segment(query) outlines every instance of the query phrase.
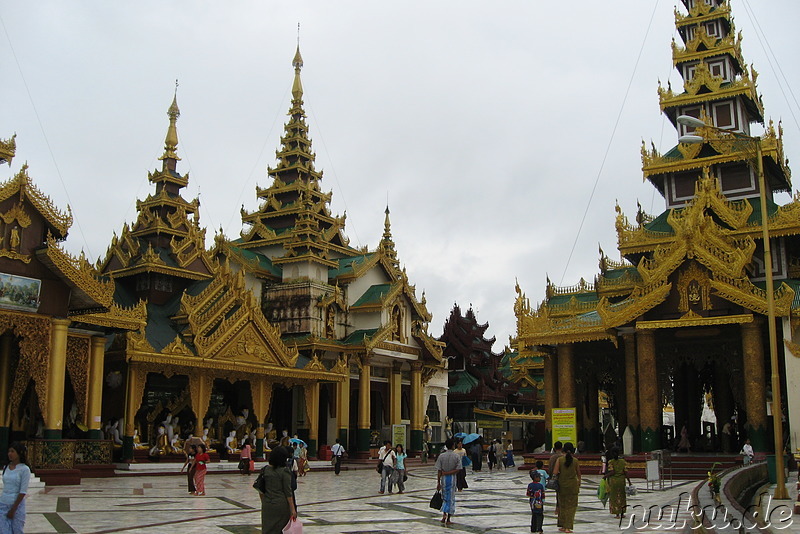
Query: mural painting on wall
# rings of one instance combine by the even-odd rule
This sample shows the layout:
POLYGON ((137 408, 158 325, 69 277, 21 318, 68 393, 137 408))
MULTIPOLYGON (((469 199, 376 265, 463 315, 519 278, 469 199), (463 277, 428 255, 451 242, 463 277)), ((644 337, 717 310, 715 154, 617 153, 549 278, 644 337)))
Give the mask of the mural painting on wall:
POLYGON ((0 273, 0 307, 26 311, 37 311, 39 307, 39 300, 41 284, 40 280, 19 276, 0 273))

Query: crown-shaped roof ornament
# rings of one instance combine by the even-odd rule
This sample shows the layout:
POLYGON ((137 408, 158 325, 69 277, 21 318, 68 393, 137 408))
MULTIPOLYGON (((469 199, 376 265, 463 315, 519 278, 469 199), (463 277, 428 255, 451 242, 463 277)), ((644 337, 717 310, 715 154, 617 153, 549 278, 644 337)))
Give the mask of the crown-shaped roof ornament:
POLYGON ((159 158, 160 160, 171 159, 180 160, 176 152, 178 142, 178 138, 176 124, 177 120, 180 116, 180 111, 177 102, 177 92, 178 82, 176 79, 175 86, 175 92, 173 100, 167 112, 170 122, 165 140, 165 153, 159 158))

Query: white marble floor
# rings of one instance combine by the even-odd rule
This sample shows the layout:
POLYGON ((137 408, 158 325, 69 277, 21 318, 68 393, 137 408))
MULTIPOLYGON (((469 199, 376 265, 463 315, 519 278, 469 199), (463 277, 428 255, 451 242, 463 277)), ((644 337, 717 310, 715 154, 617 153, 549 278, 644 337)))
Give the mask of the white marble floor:
MULTIPOLYGON (((331 472, 312 472, 300 479, 297 495, 300 518, 307 534, 412 533, 416 534, 452 532, 483 533, 525 533, 530 531, 530 512, 525 493, 529 478, 526 471, 468 474, 469 489, 458 494, 454 526, 445 527, 439 522, 440 514, 427 506, 435 486, 435 472, 430 464, 410 472, 405 494, 378 495, 379 477, 373 470, 348 471, 336 476, 331 472)), ((251 486, 255 477, 226 473, 207 476, 207 496, 194 497, 187 494, 185 476, 125 476, 103 479, 85 479, 80 486, 52 487, 29 497, 26 533, 110 533, 114 532, 169 533, 230 533, 247 534, 260 532, 259 498, 251 486)), ((642 523, 621 525, 596 498, 597 477, 584 477, 575 527, 576 532, 642 531, 642 523)), ((629 500, 629 504, 643 510, 652 505, 663 506, 680 502, 682 492, 690 491, 697 482, 677 484, 671 489, 658 492, 641 491, 629 500)), ((544 532, 556 532, 552 498, 546 508, 544 532)))

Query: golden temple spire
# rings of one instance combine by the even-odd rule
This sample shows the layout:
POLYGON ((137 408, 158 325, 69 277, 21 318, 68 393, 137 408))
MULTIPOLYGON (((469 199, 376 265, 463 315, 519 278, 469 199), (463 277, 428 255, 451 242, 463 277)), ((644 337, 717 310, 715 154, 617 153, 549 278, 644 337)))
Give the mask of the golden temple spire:
MULTIPOLYGON (((299 42, 298 43, 295 56, 292 63, 295 69, 295 75, 292 90, 293 100, 301 100, 303 95, 303 90, 300 76, 300 72, 303 66, 303 62, 299 47, 299 42)), ((299 41, 299 35, 297 40, 299 41)))
POLYGON ((165 152, 159 159, 161 160, 170 159, 181 160, 177 155, 176 150, 178 143, 178 139, 176 123, 180 115, 180 111, 177 104, 177 93, 178 81, 176 80, 175 92, 172 104, 169 108, 167 113, 170 122, 165 140, 165 152))
POLYGON ((390 215, 390 211, 388 205, 386 206, 385 213, 384 232, 382 236, 384 240, 391 240, 391 230, 390 215))

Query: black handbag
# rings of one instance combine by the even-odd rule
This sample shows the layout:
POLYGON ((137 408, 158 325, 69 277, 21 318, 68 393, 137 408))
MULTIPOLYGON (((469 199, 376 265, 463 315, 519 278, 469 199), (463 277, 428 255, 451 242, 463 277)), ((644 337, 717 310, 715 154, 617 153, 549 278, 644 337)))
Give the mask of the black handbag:
POLYGON ((545 485, 546 489, 558 491, 559 487, 558 476, 556 475, 548 479, 545 485))
POLYGON ((241 458, 239 462, 238 467, 239 470, 244 470, 248 468, 249 466, 249 460, 245 458, 241 458))
POLYGON ((377 464, 376 469, 377 473, 382 474, 383 469, 383 460, 379 460, 377 464))
POLYGON ((265 486, 264 471, 265 467, 260 470, 258 475, 253 484, 253 488, 257 490, 262 493, 265 493, 265 486))
POLYGON ((440 491, 437 490, 431 499, 429 505, 431 509, 440 510, 443 504, 443 499, 440 491))
POLYGON ((408 476, 404 471, 403 478, 403 482, 406 482, 408 480, 408 476))

